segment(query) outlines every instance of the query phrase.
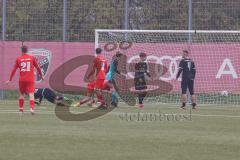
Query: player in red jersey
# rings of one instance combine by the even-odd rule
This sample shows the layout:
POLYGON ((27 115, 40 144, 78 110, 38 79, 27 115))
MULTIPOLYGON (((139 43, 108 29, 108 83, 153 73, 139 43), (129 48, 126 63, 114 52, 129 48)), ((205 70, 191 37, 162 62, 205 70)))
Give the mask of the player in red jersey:
POLYGON ((101 102, 101 107, 106 107, 103 97, 102 92, 103 86, 104 88, 104 83, 106 75, 108 68, 107 60, 103 57, 101 53, 102 53, 102 49, 97 47, 96 52, 97 55, 93 62, 93 66, 92 70, 87 77, 89 79, 95 72, 96 74, 96 79, 94 87, 95 88, 98 100, 101 102))
POLYGON ((22 46, 21 51, 22 49, 22 55, 17 58, 9 79, 6 83, 8 84, 12 79, 17 69, 21 70, 20 71, 19 82, 19 109, 20 113, 23 113, 24 98, 24 94, 29 94, 29 98, 30 110, 33 115, 34 113, 34 98, 35 82, 34 67, 36 68, 42 79, 43 81, 43 76, 40 68, 35 58, 27 53, 28 51, 28 50, 27 46, 22 46))

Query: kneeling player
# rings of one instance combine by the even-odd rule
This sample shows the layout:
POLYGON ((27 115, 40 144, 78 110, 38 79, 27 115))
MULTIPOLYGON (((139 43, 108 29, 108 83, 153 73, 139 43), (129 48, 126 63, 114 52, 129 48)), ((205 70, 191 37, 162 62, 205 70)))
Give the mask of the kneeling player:
POLYGON ((188 88, 189 91, 192 99, 192 109, 196 109, 196 98, 194 94, 194 82, 196 71, 194 61, 189 58, 188 57, 188 51, 186 50, 184 50, 182 54, 182 58, 184 58, 180 61, 179 68, 176 79, 177 77, 177 80, 182 72, 182 80, 181 84, 182 92, 182 96, 181 98, 182 104, 181 108, 184 109, 185 109, 187 97, 186 93, 188 88))
POLYGON ((41 105, 41 103, 43 99, 44 98, 51 103, 56 104, 62 105, 66 105, 68 106, 72 104, 73 102, 73 101, 67 98, 62 96, 58 96, 55 92, 48 88, 38 88, 40 89, 35 89, 34 96, 35 100, 35 104, 41 105))

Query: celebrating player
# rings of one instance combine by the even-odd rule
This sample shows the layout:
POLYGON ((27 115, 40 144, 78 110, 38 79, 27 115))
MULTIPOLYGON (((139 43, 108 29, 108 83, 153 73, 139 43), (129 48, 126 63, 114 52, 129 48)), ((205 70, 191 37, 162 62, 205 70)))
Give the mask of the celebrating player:
POLYGON ((103 88, 106 75, 108 69, 108 65, 106 60, 102 55, 102 49, 97 47, 96 52, 97 55, 93 62, 93 66, 92 70, 87 77, 89 79, 95 72, 96 74, 96 79, 95 84, 94 86, 96 91, 97 97, 98 99, 101 103, 100 107, 105 108, 106 108, 106 105, 102 94, 102 90, 103 88))
POLYGON ((194 94, 194 82, 196 71, 194 62, 188 56, 189 52, 186 50, 184 50, 182 54, 182 58, 183 58, 180 62, 178 71, 176 79, 177 77, 177 80, 182 72, 182 80, 181 84, 182 92, 182 96, 181 98, 182 104, 181 108, 184 109, 185 109, 187 97, 186 93, 188 88, 189 91, 192 99, 192 109, 196 109, 196 98, 194 94))
POLYGON ((147 63, 145 62, 146 60, 146 56, 148 56, 144 53, 140 53, 139 55, 140 59, 140 60, 137 64, 136 62, 135 69, 135 75, 134 79, 135 85, 135 90, 139 91, 138 92, 139 107, 140 109, 144 108, 143 101, 146 95, 147 94, 145 90, 147 89, 146 81, 145 79, 145 75, 149 76, 147 77, 151 77, 151 76, 148 71, 147 63))
POLYGON ((35 86, 34 71, 34 67, 36 68, 42 79, 43 80, 44 79, 40 68, 35 58, 32 56, 28 54, 28 50, 27 46, 22 46, 21 51, 22 49, 22 55, 17 58, 9 79, 6 83, 8 83, 13 80, 12 79, 17 69, 19 68, 20 72, 19 83, 19 112, 22 113, 23 113, 24 98, 24 94, 29 94, 29 97, 30 111, 33 116, 34 112, 34 94, 35 86))
POLYGON ((35 88, 34 96, 35 100, 35 104, 40 105, 41 105, 41 103, 43 99, 44 98, 51 103, 56 104, 71 106, 71 105, 74 101, 62 96, 58 96, 55 92, 48 88, 37 88, 36 90, 35 88))

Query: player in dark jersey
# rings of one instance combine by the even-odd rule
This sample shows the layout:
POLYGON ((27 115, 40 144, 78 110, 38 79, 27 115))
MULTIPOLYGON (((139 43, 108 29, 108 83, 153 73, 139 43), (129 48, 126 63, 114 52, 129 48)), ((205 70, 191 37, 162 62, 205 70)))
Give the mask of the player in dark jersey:
POLYGON ((45 99, 51 103, 55 104, 66 105, 70 106, 73 102, 73 101, 67 98, 62 96, 58 96, 55 92, 48 88, 37 88, 39 89, 35 89, 34 96, 35 100, 35 104, 41 105, 42 100, 45 99))
POLYGON ((135 85, 135 90, 139 91, 138 96, 139 104, 139 108, 143 109, 142 108, 144 107, 143 102, 144 99, 146 95, 147 94, 145 90, 147 89, 147 83, 146 85, 145 75, 149 76, 147 77, 151 77, 151 76, 148 71, 147 63, 145 62, 146 60, 146 55, 145 53, 141 53, 139 54, 140 58, 140 60, 137 64, 136 62, 135 69, 135 75, 134 79, 135 85))
MULTIPOLYGON (((116 80, 115 81, 116 77, 115 75, 117 74, 121 74, 122 75, 118 69, 118 64, 120 59, 123 55, 122 53, 118 52, 113 56, 111 63, 110 62, 110 66, 106 76, 106 84, 109 88, 110 91, 112 87, 113 88, 117 89, 116 80)), ((113 90, 111 95, 111 101, 112 99, 111 105, 117 107, 118 105, 118 95, 116 91, 114 90, 113 90)))
POLYGON ((195 109, 196 109, 196 98, 194 94, 194 81, 196 72, 195 65, 193 61, 193 60, 188 57, 189 52, 186 50, 184 50, 182 54, 182 58, 183 58, 180 62, 178 71, 177 76, 176 78, 178 79, 182 72, 182 80, 181 84, 182 92, 182 96, 181 98, 182 104, 181 108, 185 109, 187 97, 186 93, 188 89, 192 99, 192 108, 195 109))

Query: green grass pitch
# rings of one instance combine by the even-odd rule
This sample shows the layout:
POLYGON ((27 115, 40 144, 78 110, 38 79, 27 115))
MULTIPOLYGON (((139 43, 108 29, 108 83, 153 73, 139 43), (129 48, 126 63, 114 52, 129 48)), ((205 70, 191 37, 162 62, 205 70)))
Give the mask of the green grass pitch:
MULTIPOLYGON (((192 111, 190 116, 190 109, 185 110, 180 110, 177 105, 155 104, 147 104, 143 110, 122 104, 111 112, 101 117, 89 121, 81 122, 71 122, 63 121, 57 118, 54 112, 54 105, 49 104, 45 104, 40 107, 36 106, 37 115, 31 116, 28 111, 21 117, 17 111, 17 101, 0 101, 0 160, 84 160, 98 160, 102 159, 107 160, 227 160, 239 160, 240 154, 240 106, 228 106, 200 105, 196 111, 192 111), (139 113, 142 115, 149 115, 152 113, 160 113, 163 115, 185 115, 185 118, 180 120, 163 118, 163 120, 146 118, 138 119, 136 117, 139 113)), ((84 112, 90 109, 89 107, 73 108, 74 113, 84 112)), ((25 111, 29 110, 28 105, 25 105, 25 111)))

